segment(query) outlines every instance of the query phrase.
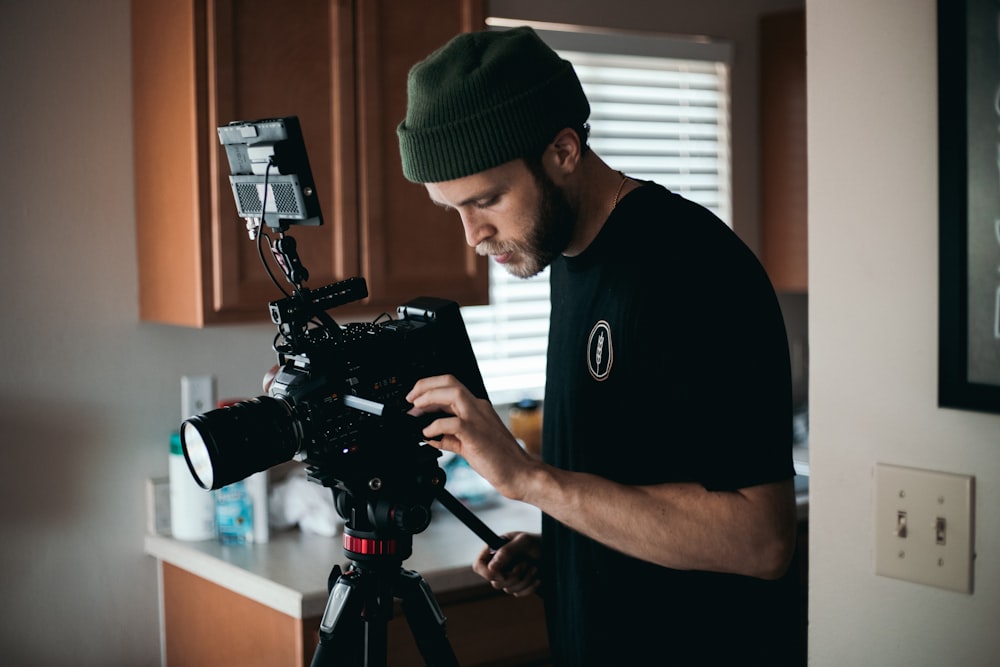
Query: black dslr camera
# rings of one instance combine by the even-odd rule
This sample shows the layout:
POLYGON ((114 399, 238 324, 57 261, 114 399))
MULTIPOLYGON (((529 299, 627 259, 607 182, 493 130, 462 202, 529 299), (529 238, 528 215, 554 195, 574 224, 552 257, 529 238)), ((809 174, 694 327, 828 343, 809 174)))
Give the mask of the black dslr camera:
POLYGON ((353 278, 311 291, 302 285, 308 274, 296 255, 294 239, 284 234, 292 224, 323 224, 297 118, 289 117, 231 124, 218 129, 233 172, 230 178, 239 213, 258 243, 267 238, 273 258, 295 290, 290 294, 275 280, 287 297, 269 304, 271 319, 279 327, 274 346, 279 364, 268 394, 188 419, 180 428, 184 453, 195 479, 205 489, 217 489, 295 457, 306 462, 311 479, 356 496, 390 491, 384 486, 397 479, 396 495, 412 495, 423 480, 402 482, 423 466, 433 473, 439 452, 425 444, 420 430, 435 416, 409 417, 405 395, 420 377, 453 373, 479 398, 487 395, 457 303, 437 298, 420 297, 398 307, 396 320, 384 315, 376 322, 338 325, 327 310, 368 296, 364 278, 353 278), (277 232, 278 238, 272 242, 267 231, 277 232))
MULTIPOLYGON (((462 380, 475 394, 486 396, 457 303, 423 296, 398 307, 398 318, 376 323, 351 323, 333 330, 318 326, 302 333, 294 344, 277 348, 280 362, 268 394, 188 419, 182 426, 182 439, 189 465, 198 483, 206 489, 216 489, 298 456, 308 464, 310 477, 328 486, 364 479, 373 471, 412 466, 414 456, 420 455, 421 429, 434 415, 417 419, 406 414, 405 393, 422 377, 450 373, 462 380)), ((365 284, 357 277, 334 286, 357 294, 365 284)), ((423 453, 437 457, 438 452, 432 448, 423 453)))

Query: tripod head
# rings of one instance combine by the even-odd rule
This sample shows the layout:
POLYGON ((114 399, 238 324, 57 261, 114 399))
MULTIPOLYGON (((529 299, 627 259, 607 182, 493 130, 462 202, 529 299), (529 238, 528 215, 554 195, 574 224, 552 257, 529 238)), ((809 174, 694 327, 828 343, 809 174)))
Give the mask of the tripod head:
POLYGON ((349 559, 359 564, 388 560, 398 564, 411 555, 413 536, 425 530, 431 524, 433 504, 436 500, 492 548, 497 550, 505 541, 487 527, 477 516, 446 489, 447 475, 437 462, 442 452, 429 445, 419 445, 406 460, 387 462, 376 469, 352 471, 348 477, 341 469, 336 476, 312 466, 309 471, 310 478, 331 488, 337 513, 345 520, 344 537, 344 550, 349 559))
POLYGON ((352 563, 345 572, 335 564, 327 581, 330 593, 319 629, 320 640, 313 658, 312 667, 324 667, 343 664, 379 667, 386 665, 387 624, 393 617, 393 599, 399 598, 420 652, 431 666, 458 667, 457 659, 446 637, 444 616, 428 585, 418 573, 403 569, 402 562, 412 554, 413 535, 427 529, 431 520, 431 506, 436 499, 495 550, 505 543, 445 488, 446 474, 436 463, 441 452, 429 445, 420 445, 407 465, 397 465, 379 469, 378 474, 356 474, 347 479, 325 475, 314 467, 309 477, 332 488, 338 513, 345 519, 344 552, 352 563))
POLYGON ((426 529, 431 521, 431 506, 438 494, 445 489, 446 474, 436 463, 441 452, 426 444, 409 448, 411 453, 404 461, 384 459, 377 469, 345 471, 350 475, 329 476, 316 467, 310 470, 311 478, 332 488, 336 510, 345 521, 344 536, 344 552, 353 562, 367 564, 376 561, 389 560, 398 565, 412 553, 412 536, 426 529))

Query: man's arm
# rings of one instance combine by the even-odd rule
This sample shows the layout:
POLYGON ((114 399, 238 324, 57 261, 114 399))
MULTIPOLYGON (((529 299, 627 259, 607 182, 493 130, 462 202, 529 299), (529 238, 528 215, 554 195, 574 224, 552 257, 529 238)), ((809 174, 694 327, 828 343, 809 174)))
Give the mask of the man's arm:
POLYGON ((526 502, 584 535, 629 555, 671 568, 732 573, 768 579, 780 577, 789 566, 795 543, 795 510, 792 480, 724 492, 710 491, 698 484, 622 485, 594 475, 561 470, 530 457, 520 447, 488 401, 476 398, 450 375, 420 380, 407 397, 417 412, 442 411, 454 416, 436 420, 424 430, 424 436, 441 439, 431 444, 460 455, 505 497, 526 502))
POLYGON ((540 464, 526 472, 520 499, 537 507, 565 525, 606 545, 635 557, 675 569, 734 573, 766 579, 778 578, 785 573, 792 557, 795 539, 795 512, 793 484, 791 480, 755 486, 733 491, 709 491, 697 483, 675 483, 646 486, 622 485, 591 474, 569 472, 540 464))

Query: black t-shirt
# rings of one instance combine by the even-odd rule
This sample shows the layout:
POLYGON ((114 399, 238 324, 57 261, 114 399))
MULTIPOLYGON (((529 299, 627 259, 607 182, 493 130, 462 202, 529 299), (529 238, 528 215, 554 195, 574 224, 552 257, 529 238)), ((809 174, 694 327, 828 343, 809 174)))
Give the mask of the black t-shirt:
MULTIPOLYGON (((781 312, 771 284, 755 256, 729 228, 706 209, 649 182, 624 197, 592 244, 576 258, 560 257, 551 268, 552 303, 545 402, 543 457, 548 463, 567 470, 592 473, 625 484, 641 485, 693 481, 720 492, 787 479, 794 475, 791 457, 791 387, 787 340, 781 312)), ((778 583, 718 573, 676 571, 635 559, 587 538, 543 516, 543 593, 554 660, 560 665, 607 665, 726 664, 735 659, 751 664, 780 664, 797 629, 793 619, 792 576, 778 583)))

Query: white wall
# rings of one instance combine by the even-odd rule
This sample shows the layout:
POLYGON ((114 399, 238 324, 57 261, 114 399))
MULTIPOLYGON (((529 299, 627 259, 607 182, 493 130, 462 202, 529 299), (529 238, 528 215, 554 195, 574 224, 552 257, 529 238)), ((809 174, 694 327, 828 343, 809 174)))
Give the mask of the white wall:
POLYGON ((936 407, 938 258, 936 5, 934 0, 807 0, 809 137, 811 420, 810 665, 1000 665, 1000 561, 1000 526, 996 512, 1000 502, 1000 417, 936 407), (873 466, 879 461, 977 476, 975 593, 970 596, 873 575, 873 466))
POLYGON ((274 328, 262 326, 198 331, 138 323, 131 134, 129 5, 124 0, 95 2, 3 0, 0 4, 0 218, 2 257, 0 264, 0 620, 0 663, 7 665, 117 665, 133 667, 160 664, 155 563, 142 554, 144 477, 166 474, 169 434, 180 419, 179 379, 182 374, 212 369, 219 375, 220 394, 259 394, 260 377, 274 360, 269 348, 274 328))

